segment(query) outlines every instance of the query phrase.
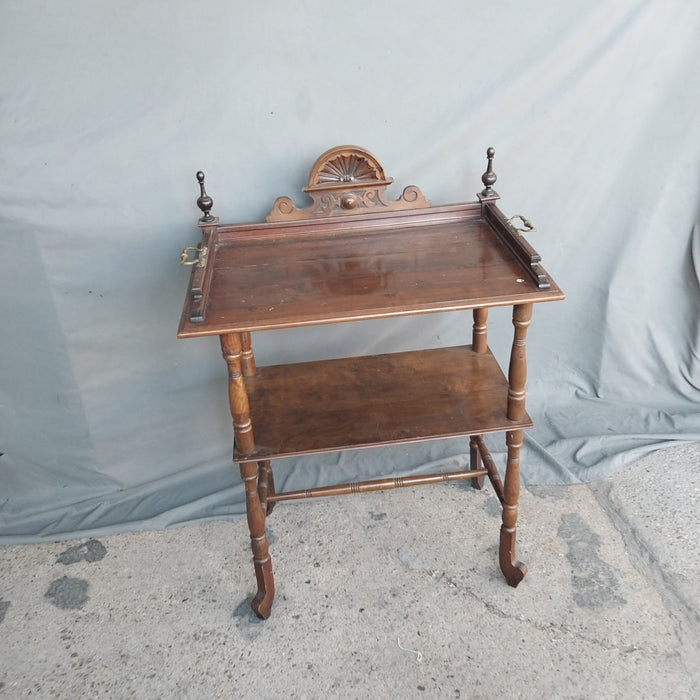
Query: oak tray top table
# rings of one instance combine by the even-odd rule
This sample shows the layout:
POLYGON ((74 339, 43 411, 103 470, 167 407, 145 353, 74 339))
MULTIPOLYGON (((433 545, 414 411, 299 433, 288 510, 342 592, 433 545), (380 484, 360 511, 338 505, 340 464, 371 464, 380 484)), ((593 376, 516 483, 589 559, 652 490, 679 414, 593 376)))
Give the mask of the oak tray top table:
POLYGON ((499 563, 508 585, 517 586, 527 569, 514 555, 519 487, 519 455, 525 429, 533 425, 525 410, 526 350, 525 341, 534 303, 561 300, 565 296, 540 265, 540 257, 521 234, 533 227, 521 216, 507 220, 497 206, 491 148, 477 201, 432 207, 416 186, 407 187, 397 201, 387 199, 384 191, 391 182, 379 162, 367 149, 342 145, 320 155, 311 170, 306 191, 313 203, 300 210, 285 196, 277 199, 265 223, 225 225, 210 213, 213 203, 204 188, 204 173, 198 172, 201 243, 182 252, 182 263, 193 268, 177 337, 219 336, 228 371, 228 390, 234 430, 234 461, 240 463, 258 589, 251 606, 261 619, 270 615, 275 585, 264 523, 275 503, 285 500, 354 493, 464 479, 480 488, 487 475, 502 505, 499 563), (251 332, 454 310, 473 310, 472 343, 464 346, 261 367, 256 368, 251 343, 251 332), (456 436, 469 436, 470 469, 466 471, 380 479, 276 494, 271 461, 283 457, 456 436), (487 345, 487 313, 493 306, 513 306, 514 339, 506 378, 487 345), (503 481, 483 440, 484 433, 506 432, 507 460, 503 481))

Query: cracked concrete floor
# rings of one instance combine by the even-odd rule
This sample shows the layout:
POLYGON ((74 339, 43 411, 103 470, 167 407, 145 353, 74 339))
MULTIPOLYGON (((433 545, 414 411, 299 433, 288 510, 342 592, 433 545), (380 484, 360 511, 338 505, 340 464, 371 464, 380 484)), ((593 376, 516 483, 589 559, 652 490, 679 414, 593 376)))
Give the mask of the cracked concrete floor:
POLYGON ((90 540, 0 548, 0 697, 353 698, 700 698, 699 541, 700 444, 660 450, 611 479, 588 485, 533 487, 522 490, 518 538, 519 555, 530 568, 518 590, 506 586, 497 567, 499 504, 488 485, 480 493, 461 483, 279 505, 267 523, 278 589, 271 619, 259 622, 248 607, 254 584, 246 521, 201 523, 169 531, 122 534, 90 540))

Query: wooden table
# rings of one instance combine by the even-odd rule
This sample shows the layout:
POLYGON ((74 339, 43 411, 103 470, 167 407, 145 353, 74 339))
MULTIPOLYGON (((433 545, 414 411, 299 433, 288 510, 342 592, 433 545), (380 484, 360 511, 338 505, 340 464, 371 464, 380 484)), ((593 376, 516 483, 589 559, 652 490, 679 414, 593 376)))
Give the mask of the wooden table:
POLYGON ((270 615, 274 594, 274 580, 265 529, 266 518, 277 501, 380 490, 468 478, 479 488, 487 475, 502 505, 499 562, 507 583, 516 587, 527 571, 514 555, 519 485, 519 455, 525 429, 533 425, 525 410, 526 352, 525 341, 534 303, 564 299, 564 295, 541 266, 539 256, 520 233, 532 226, 522 217, 513 217, 525 225, 519 229, 498 210, 492 149, 488 149, 484 188, 475 202, 432 207, 417 187, 407 187, 397 201, 387 200, 384 190, 391 182, 372 153, 354 146, 341 146, 325 152, 313 165, 305 192, 313 199, 309 208, 297 209, 288 197, 277 199, 265 223, 223 225, 211 215, 212 201, 204 189, 204 175, 199 172, 202 243, 182 252, 182 262, 193 268, 178 337, 218 335, 228 370, 228 388, 235 438, 234 455, 245 485, 247 513, 258 589, 251 606, 262 619, 270 615), (470 345, 255 368, 250 334, 258 331, 455 310, 474 310, 470 345), (470 436, 470 469, 466 471, 380 479, 276 494, 271 461, 282 457, 456 436, 470 436), (488 307, 513 306, 514 339, 506 378, 487 345, 488 307), (506 432, 507 460, 503 481, 483 440, 484 433, 506 432))

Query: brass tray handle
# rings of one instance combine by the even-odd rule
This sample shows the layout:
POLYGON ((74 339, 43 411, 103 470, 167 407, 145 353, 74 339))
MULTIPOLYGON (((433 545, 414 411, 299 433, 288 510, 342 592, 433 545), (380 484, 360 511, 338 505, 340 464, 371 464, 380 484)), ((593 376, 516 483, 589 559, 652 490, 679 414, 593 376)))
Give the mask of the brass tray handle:
POLYGON ((192 266, 196 265, 203 268, 206 264, 208 249, 208 247, 199 245, 201 246, 189 246, 183 249, 180 258, 181 265, 186 266, 192 266))
POLYGON ((537 230, 531 222, 526 218, 523 215, 517 214, 507 220, 507 222, 512 229, 519 233, 523 233, 535 231, 537 230), (522 222, 522 226, 516 226, 513 222, 518 219, 522 222))

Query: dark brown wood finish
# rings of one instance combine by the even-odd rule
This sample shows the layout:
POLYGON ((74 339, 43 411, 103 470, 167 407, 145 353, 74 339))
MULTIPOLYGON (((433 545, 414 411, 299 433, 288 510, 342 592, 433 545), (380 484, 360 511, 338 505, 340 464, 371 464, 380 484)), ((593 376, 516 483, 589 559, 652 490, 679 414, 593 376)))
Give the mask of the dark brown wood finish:
POLYGON ((438 212, 431 221, 422 209, 414 216, 369 216, 344 229, 337 220, 322 226, 308 221, 305 231, 298 226, 265 229, 246 227, 235 230, 221 228, 215 239, 215 263, 209 291, 206 316, 202 321, 192 320, 188 304, 183 313, 179 337, 219 334, 234 331, 251 331, 433 312, 562 299, 562 293, 552 282, 547 289, 540 289, 525 266, 512 253, 501 237, 481 218, 479 205, 438 212))
POLYGON ((250 403, 251 420, 255 428, 255 450, 237 449, 233 458, 277 459, 281 457, 370 446, 502 431, 504 426, 524 428, 533 425, 524 411, 518 419, 509 419, 506 414, 507 383, 500 368, 490 352, 476 353, 468 346, 264 367, 245 382, 250 403))
POLYGON ((467 471, 447 472, 436 474, 397 477, 318 487, 301 490, 284 492, 268 497, 268 502, 274 502, 335 495, 346 495, 376 491, 388 490, 406 487, 475 478, 481 478, 488 473, 486 469, 476 469, 467 471))
POLYGON ((233 424, 236 446, 242 454, 250 454, 255 451, 255 443, 250 415, 249 401, 243 378, 242 361, 242 347, 241 334, 235 333, 220 336, 223 357, 227 363, 229 374, 229 397, 230 409, 233 420, 233 424))
POLYGON ((193 269, 178 332, 179 337, 219 335, 229 375, 229 399, 235 435, 234 453, 245 487, 248 520, 258 591, 251 606, 262 619, 270 616, 275 584, 264 524, 277 501, 382 490, 468 478, 479 489, 487 475, 502 505, 499 563, 507 582, 516 587, 527 571, 515 555, 520 455, 524 429, 532 425, 525 411, 526 337, 534 303, 560 300, 565 296, 542 267, 539 255, 498 209, 492 148, 477 202, 432 207, 416 186, 407 187, 396 201, 388 199, 384 190, 391 183, 378 160, 365 149, 342 145, 324 153, 313 165, 305 191, 313 203, 298 209, 288 197, 277 198, 266 223, 223 225, 210 213, 214 202, 204 189, 204 173, 199 173, 202 240, 192 261, 184 251, 182 260, 193 269), (471 345, 256 368, 250 333, 274 329, 468 309, 472 309, 471 345), (281 457, 456 436, 469 436, 470 469, 458 472, 385 478, 277 493, 270 461, 281 457), (507 380, 487 346, 488 307, 513 306, 514 335, 507 380), (487 432, 505 432, 508 456, 503 482, 482 437, 487 432))

